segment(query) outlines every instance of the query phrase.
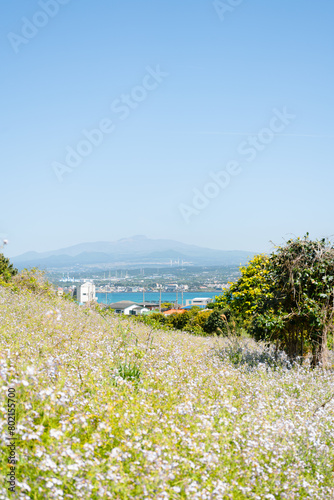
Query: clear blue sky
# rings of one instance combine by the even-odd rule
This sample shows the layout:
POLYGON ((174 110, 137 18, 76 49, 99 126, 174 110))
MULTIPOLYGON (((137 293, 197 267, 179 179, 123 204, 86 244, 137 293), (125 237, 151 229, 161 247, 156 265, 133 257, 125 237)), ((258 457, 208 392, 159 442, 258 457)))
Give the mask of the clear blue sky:
POLYGON ((109 241, 141 233, 154 238, 169 238, 218 249, 270 250, 270 240, 279 243, 292 234, 303 236, 308 230, 313 238, 333 235, 334 195, 333 141, 334 81, 334 4, 332 0, 224 1, 215 8, 211 0, 113 0, 16 0, 1 3, 1 112, 0 117, 1 159, 0 235, 10 240, 5 254, 12 256, 29 250, 46 251, 86 241, 109 241), (80 146, 86 155, 74 169, 66 162, 66 154, 80 146), (101 125, 109 131, 94 136, 96 145, 87 142, 83 130, 89 132, 101 125), (230 168, 229 178, 219 185, 209 177, 211 172, 224 172, 230 168), (284 113, 290 118, 274 118, 284 113))

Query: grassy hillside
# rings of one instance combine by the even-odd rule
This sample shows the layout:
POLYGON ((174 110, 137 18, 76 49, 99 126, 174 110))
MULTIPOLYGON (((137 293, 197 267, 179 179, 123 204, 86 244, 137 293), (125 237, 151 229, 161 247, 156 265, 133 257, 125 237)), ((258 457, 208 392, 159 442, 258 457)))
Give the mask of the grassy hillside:
POLYGON ((334 400, 328 401, 334 389, 334 371, 289 366, 283 356, 275 363, 270 349, 246 339, 238 348, 237 341, 198 337, 178 332, 151 331, 147 326, 111 317, 104 319, 97 313, 63 300, 24 293, 15 294, 0 287, 0 364, 2 449, 0 498, 41 499, 180 499, 334 499, 333 467, 334 463, 334 400), (16 389, 17 484, 16 493, 9 494, 4 478, 8 470, 7 423, 7 387, 16 389))

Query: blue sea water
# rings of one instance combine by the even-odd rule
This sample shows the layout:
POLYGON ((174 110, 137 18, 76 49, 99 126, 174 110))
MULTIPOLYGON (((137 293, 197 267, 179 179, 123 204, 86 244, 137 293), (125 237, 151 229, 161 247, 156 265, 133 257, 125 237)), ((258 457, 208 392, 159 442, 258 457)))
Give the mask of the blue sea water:
MULTIPOLYGON (((107 293, 103 292, 97 292, 96 295, 98 303, 108 304, 121 301, 132 301, 138 303, 143 303, 143 292, 123 292, 119 293, 115 292, 111 292, 107 293)), ((213 298, 218 295, 221 295, 221 292, 207 292, 183 292, 183 305, 187 304, 186 303, 186 299, 191 299, 199 297, 208 297, 213 298)), ((177 300, 179 305, 181 305, 181 293, 179 292, 178 294, 170 292, 166 292, 161 294, 161 301, 173 303, 177 300)), ((154 302, 159 303, 160 296, 159 292, 145 292, 145 302, 154 302)))

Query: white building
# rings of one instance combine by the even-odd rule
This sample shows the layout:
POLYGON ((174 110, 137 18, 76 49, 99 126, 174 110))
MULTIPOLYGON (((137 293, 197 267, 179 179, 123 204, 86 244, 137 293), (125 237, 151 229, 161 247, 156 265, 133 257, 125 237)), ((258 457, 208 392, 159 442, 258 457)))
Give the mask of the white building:
POLYGON ((121 301, 119 302, 113 303, 108 305, 109 308, 113 309, 117 313, 128 315, 140 315, 144 313, 149 311, 150 310, 136 303, 129 301, 121 301))
POLYGON ((95 289, 95 285, 91 282, 84 282, 84 283, 78 286, 77 289, 77 301, 81 304, 83 304, 89 302, 96 301, 95 289))
POLYGON ((173 292, 177 290, 178 290, 179 287, 178 284, 166 284, 165 289, 166 292, 173 292))
POLYGON ((206 306, 210 303, 212 302, 212 298, 204 297, 202 298, 200 298, 186 299, 186 306, 206 306))

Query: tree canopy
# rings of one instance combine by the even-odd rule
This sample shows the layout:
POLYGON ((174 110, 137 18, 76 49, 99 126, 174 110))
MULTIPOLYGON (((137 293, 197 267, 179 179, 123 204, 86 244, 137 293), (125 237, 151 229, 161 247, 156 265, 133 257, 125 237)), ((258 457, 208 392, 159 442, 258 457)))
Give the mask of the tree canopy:
POLYGON ((328 333, 333 331, 334 303, 334 248, 330 242, 324 239, 312 241, 307 234, 304 238, 289 239, 284 246, 278 246, 270 256, 256 255, 247 266, 241 268, 241 276, 216 303, 220 308, 228 306, 233 313, 242 318, 248 330, 258 339, 275 340, 278 346, 286 350, 291 359, 304 355, 307 349, 312 350, 312 365, 327 363, 327 345, 328 333))
POLYGON ((16 275, 18 272, 13 266, 14 265, 10 263, 9 259, 5 257, 1 252, 0 255, 0 280, 7 282, 12 278, 12 276, 16 275))

